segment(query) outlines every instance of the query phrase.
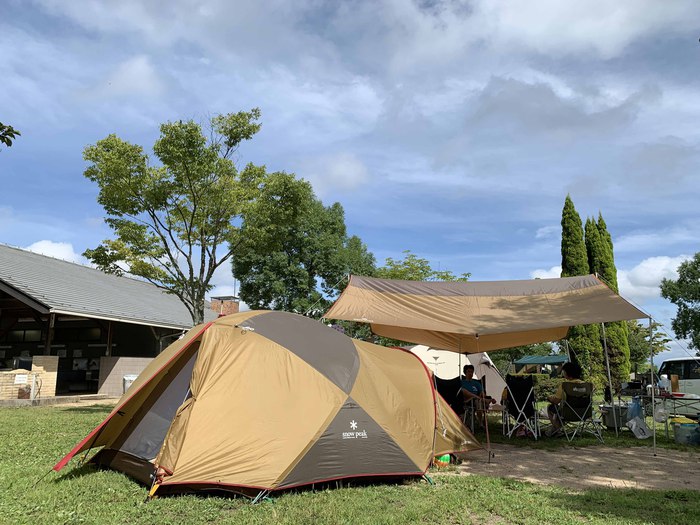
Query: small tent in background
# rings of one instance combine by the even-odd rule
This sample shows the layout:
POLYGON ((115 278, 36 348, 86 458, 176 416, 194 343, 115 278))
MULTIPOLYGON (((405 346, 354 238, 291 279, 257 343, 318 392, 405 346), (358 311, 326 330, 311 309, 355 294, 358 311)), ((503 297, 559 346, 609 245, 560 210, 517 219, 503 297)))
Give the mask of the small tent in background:
POLYGON ((461 410, 461 399, 456 398, 460 387, 460 377, 464 366, 471 363, 475 368, 475 378, 480 379, 484 377, 487 395, 499 401, 506 385, 504 380, 486 352, 482 353, 464 355, 449 351, 435 349, 424 345, 416 345, 407 348, 413 353, 417 355, 435 375, 437 389, 453 408, 461 410))
POLYGON ((107 418, 53 468, 59 471, 76 453, 102 445, 92 462, 124 472, 148 484, 154 475, 158 479, 157 494, 218 488, 252 495, 343 478, 423 476, 435 454, 482 448, 435 391, 425 366, 409 352, 356 341, 314 320, 284 312, 253 311, 231 315, 194 328, 158 356, 141 374, 107 418))

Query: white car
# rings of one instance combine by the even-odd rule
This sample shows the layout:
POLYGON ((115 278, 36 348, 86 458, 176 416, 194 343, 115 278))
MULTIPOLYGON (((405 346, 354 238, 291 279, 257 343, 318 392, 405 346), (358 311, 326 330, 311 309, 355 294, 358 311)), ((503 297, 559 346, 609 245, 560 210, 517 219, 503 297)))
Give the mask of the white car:
POLYGON ((668 359, 663 362, 658 372, 659 376, 666 375, 670 380, 674 375, 678 377, 678 392, 673 393, 674 397, 675 413, 683 415, 697 417, 700 415, 700 357, 678 358, 668 359))

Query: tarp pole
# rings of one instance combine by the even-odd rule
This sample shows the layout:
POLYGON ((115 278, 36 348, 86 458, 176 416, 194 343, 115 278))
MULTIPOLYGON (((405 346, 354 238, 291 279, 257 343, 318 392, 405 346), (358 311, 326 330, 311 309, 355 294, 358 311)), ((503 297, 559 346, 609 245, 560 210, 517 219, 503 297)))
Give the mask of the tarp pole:
POLYGON ((652 416, 653 436, 653 455, 656 456, 656 422, 654 418, 655 404, 655 395, 654 372, 654 362, 653 339, 652 330, 653 332, 652 318, 649 316, 649 335, 650 357, 650 370, 651 396, 652 416))
POLYGON ((606 333, 604 323, 601 323, 603 338, 603 344, 605 353, 607 373, 608 379, 608 386, 610 390, 612 413, 613 411, 613 419, 615 427, 616 437, 619 437, 619 431, 614 401, 614 396, 611 378, 610 366, 609 361, 609 356, 606 337, 606 333))

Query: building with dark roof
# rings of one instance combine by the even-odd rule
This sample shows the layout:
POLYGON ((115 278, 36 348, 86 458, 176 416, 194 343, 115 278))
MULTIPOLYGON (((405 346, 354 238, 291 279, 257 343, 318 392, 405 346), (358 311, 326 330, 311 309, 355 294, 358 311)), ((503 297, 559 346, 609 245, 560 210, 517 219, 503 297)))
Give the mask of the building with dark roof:
MULTIPOLYGON (((130 277, 111 275, 93 268, 0 244, 0 369, 31 368, 32 356, 56 356, 58 360, 56 393, 83 392, 97 392, 104 382, 104 375, 123 357, 149 360, 193 324, 189 312, 176 296, 164 292, 150 283, 130 277)), ((217 302, 217 312, 209 311, 205 314, 208 320, 216 318, 221 305, 217 302)))

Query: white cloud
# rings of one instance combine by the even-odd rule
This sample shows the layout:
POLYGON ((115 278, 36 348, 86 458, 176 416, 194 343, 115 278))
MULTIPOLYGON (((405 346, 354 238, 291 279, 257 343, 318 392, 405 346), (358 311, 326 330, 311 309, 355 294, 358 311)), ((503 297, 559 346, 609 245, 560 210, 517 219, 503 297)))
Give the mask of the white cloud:
POLYGON ((688 225, 680 225, 669 228, 646 232, 633 232, 615 239, 615 248, 616 252, 631 252, 648 250, 650 246, 658 250, 678 244, 700 244, 700 229, 697 224, 692 223, 688 225))
POLYGON ((483 0, 476 5, 476 18, 480 20, 484 36, 491 34, 493 43, 501 49, 516 49, 521 46, 540 53, 559 56, 575 53, 595 53, 606 59, 618 56, 633 43, 663 32, 672 33, 694 28, 697 4, 691 0, 668 3, 654 0, 620 0, 613 2, 605 0, 590 0, 586 2, 578 2, 555 0, 531 0, 505 3, 483 0))
POLYGON ((545 269, 537 269, 530 272, 530 277, 534 279, 560 278, 562 269, 561 266, 554 266, 547 270, 545 269))
POLYGON ((30 245, 23 249, 25 249, 37 253, 72 262, 83 264, 87 264, 87 260, 74 251, 72 244, 64 242, 56 242, 49 240, 41 240, 30 245))
POLYGON ((140 55, 131 58, 118 64, 101 84, 95 90, 96 94, 103 96, 127 97, 134 96, 158 96, 164 91, 164 87, 148 56, 140 55))
POLYGON ((618 269, 618 282, 621 295, 635 302, 642 302, 646 300, 660 297, 660 291, 659 286, 663 278, 674 279, 678 277, 677 268, 682 262, 692 258, 686 254, 674 257, 660 256, 645 259, 630 270, 618 269))
POLYGON ((555 237, 559 237, 558 236, 562 226, 557 225, 549 225, 540 228, 536 231, 535 236, 536 239, 547 239, 555 237))
POLYGON ((299 174, 312 183, 315 191, 320 197, 335 191, 351 191, 366 183, 369 177, 366 165, 353 153, 342 152, 310 159, 303 163, 299 174))

